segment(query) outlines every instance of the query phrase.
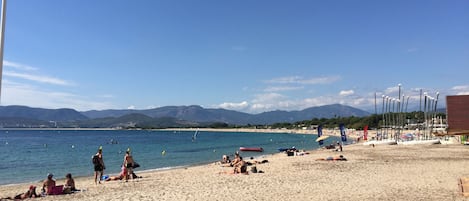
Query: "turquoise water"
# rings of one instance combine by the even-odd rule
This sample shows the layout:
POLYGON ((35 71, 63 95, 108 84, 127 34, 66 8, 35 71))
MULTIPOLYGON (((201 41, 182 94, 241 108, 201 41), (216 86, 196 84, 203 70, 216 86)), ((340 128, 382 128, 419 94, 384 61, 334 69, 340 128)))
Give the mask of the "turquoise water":
MULTIPOLYGON (((43 180, 49 172, 54 174, 56 178, 63 178, 67 172, 75 176, 90 176, 94 174, 90 156, 95 154, 99 146, 103 146, 103 155, 106 166, 105 174, 114 174, 119 173, 125 151, 130 147, 135 160, 142 166, 135 171, 172 168, 182 166, 187 166, 212 162, 220 160, 223 154, 232 155, 240 146, 251 147, 262 147, 265 152, 240 152, 244 158, 274 153, 278 152, 277 148, 294 146, 299 149, 317 149, 319 144, 315 141, 317 135, 257 133, 219 132, 198 132, 196 140, 191 140, 195 132, 155 131, 135 130, 129 131, 125 130, 119 131, 69 131, 19 130, 0 132, 0 156, 2 160, 0 164, 0 185, 28 182, 33 182, 43 180), (117 141, 119 144, 110 144, 111 140, 117 141), (165 155, 161 154, 164 149, 165 155)), ((332 142, 337 139, 328 139, 332 142)))

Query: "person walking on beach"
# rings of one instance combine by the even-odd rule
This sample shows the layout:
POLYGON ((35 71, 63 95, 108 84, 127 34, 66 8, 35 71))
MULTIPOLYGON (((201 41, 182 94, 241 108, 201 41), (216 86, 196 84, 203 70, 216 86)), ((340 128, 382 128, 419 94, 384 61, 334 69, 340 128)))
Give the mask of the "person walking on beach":
POLYGON ((101 183, 100 181, 104 173, 105 167, 102 152, 102 147, 100 146, 97 153, 93 156, 92 162, 93 162, 95 174, 94 173, 95 178, 95 182, 96 184, 101 183), (98 175, 99 173, 99 177, 98 179, 98 175))
POLYGON ((130 148, 128 148, 124 157, 123 167, 124 166, 126 170, 125 180, 128 181, 128 180, 133 173, 133 168, 134 162, 133 158, 131 154, 130 148))

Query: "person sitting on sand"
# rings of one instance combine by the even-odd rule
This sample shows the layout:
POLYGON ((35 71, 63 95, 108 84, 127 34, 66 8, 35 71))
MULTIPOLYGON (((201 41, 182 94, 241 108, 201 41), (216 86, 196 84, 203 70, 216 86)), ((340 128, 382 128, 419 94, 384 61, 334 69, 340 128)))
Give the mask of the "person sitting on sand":
POLYGON ((268 163, 268 160, 264 160, 260 161, 254 160, 254 157, 249 158, 252 160, 247 162, 246 161, 247 165, 258 164, 268 163))
POLYGON ((230 161, 229 156, 225 155, 222 156, 221 164, 228 164, 232 162, 230 161))
POLYGON ((241 159, 233 166, 234 168, 234 174, 240 173, 244 173, 247 174, 247 165, 246 161, 243 160, 241 156, 239 159, 241 159))
POLYGON ((234 167, 234 165, 238 163, 241 159, 239 158, 241 158, 238 151, 237 153, 236 151, 234 159, 231 161, 230 166, 233 167, 234 167))
POLYGON ((52 192, 53 187, 57 186, 56 185, 56 181, 53 178, 53 174, 51 173, 49 173, 46 180, 44 180, 42 190, 42 192, 46 194, 47 195, 51 194, 52 192))
POLYGON ((342 144, 338 141, 337 140, 337 145, 339 148, 334 151, 338 151, 342 152, 343 150, 342 144))
POLYGON ((75 191, 77 191, 77 188, 76 190, 74 179, 72 177, 71 173, 69 173, 65 175, 66 179, 63 190, 64 193, 71 193, 75 191))
POLYGON ((27 192, 23 193, 17 195, 12 198, 12 197, 1 198, 0 200, 21 200, 25 199, 32 198, 40 197, 40 195, 37 195, 36 192, 36 186, 32 185, 29 188, 29 190, 27 192))
POLYGON ((315 160, 319 161, 347 161, 347 159, 342 155, 338 156, 340 157, 334 157, 330 156, 326 158, 319 158, 315 160))
POLYGON ((220 172, 221 175, 221 173, 230 174, 237 174, 239 173, 248 174, 247 169, 247 162, 242 159, 243 158, 238 155, 238 159, 233 160, 231 165, 234 167, 233 171, 220 172), (238 162, 234 163, 232 163, 236 160, 238 162))
POLYGON ((335 149, 335 145, 334 144, 331 144, 324 147, 327 149, 335 149))

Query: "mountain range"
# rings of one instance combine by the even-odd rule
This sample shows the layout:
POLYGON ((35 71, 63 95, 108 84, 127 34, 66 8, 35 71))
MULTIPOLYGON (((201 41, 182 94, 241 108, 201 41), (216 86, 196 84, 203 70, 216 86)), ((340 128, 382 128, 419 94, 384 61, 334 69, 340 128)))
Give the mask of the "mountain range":
POLYGON ((196 105, 188 106, 167 106, 158 108, 143 110, 94 110, 81 112, 71 109, 53 109, 33 108, 25 106, 0 106, 0 124, 4 127, 54 127, 58 126, 63 127, 86 127, 91 128, 114 127, 129 127, 133 126, 158 128, 177 127, 191 127, 208 125, 216 123, 220 123, 232 125, 267 125, 275 123, 282 123, 286 122, 290 123, 317 118, 347 117, 352 116, 361 117, 370 115, 370 113, 353 107, 339 104, 333 104, 317 107, 313 107, 298 111, 271 111, 258 114, 252 114, 223 109, 215 109, 205 108, 196 105))

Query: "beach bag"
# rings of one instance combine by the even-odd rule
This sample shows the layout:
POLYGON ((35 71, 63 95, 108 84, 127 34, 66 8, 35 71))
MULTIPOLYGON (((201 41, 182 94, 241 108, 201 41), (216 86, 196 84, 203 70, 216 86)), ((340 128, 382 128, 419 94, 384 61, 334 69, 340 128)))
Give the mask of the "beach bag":
POLYGON ((71 194, 72 192, 71 187, 64 187, 63 190, 63 194, 71 194))
POLYGON ((63 194, 63 185, 58 185, 60 186, 53 186, 51 189, 51 193, 50 191, 49 195, 59 195, 63 194))
POLYGON ((94 165, 98 165, 99 163, 99 159, 98 155, 93 155, 92 158, 92 162, 94 165))
POLYGON ((140 167, 140 165, 136 162, 134 162, 132 168, 134 169, 140 167))
POLYGON ((257 173, 257 169, 256 166, 252 166, 251 169, 252 174, 253 173, 257 173))

